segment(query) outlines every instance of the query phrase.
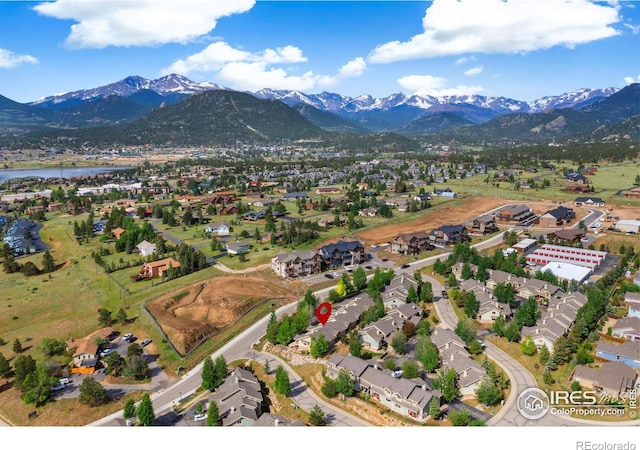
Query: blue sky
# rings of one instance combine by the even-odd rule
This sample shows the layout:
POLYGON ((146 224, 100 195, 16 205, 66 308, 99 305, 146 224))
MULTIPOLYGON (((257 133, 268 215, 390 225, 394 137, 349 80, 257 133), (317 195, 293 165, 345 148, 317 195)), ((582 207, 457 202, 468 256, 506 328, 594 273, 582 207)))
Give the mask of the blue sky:
POLYGON ((327 91, 352 96, 370 94, 380 98, 397 92, 433 95, 477 94, 489 96, 503 96, 526 101, 587 87, 621 87, 640 80, 640 1, 531 0, 338 1, 174 0, 61 0, 42 2, 0 0, 0 94, 20 102, 29 102, 48 95, 104 85, 135 74, 151 79, 170 73, 180 73, 195 81, 210 81, 233 89, 255 91, 261 88, 294 89, 309 93, 327 91))

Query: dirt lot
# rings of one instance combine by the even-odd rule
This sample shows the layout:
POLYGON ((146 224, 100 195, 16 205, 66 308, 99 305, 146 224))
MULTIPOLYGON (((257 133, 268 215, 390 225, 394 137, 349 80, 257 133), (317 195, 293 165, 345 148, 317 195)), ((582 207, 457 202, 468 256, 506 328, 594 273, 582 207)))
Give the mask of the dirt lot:
MULTIPOLYGON (((507 199, 490 197, 471 197, 455 202, 455 205, 447 204, 429 209, 424 216, 414 221, 387 225, 356 233, 356 237, 365 241, 367 245, 385 243, 393 239, 397 234, 418 231, 429 231, 444 224, 457 224, 476 216, 481 215, 501 206, 516 202, 507 199)), ((529 203, 528 205, 537 213, 542 213, 557 206, 550 203, 529 203)))
POLYGON ((257 276, 234 276, 220 276, 162 296, 152 301, 147 307, 179 353, 186 354, 203 338, 210 337, 235 322, 254 306, 266 300, 278 299, 294 300, 298 297, 287 288, 257 276))

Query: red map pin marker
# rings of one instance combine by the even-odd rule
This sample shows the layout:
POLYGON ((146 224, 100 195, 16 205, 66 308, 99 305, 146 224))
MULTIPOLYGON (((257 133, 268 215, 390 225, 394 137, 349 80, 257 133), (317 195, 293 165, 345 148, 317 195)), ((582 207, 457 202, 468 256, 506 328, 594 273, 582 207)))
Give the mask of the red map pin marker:
POLYGON ((316 310, 316 316, 319 322, 323 325, 325 325, 329 318, 331 313, 332 308, 331 303, 328 302, 324 302, 319 305, 316 310))

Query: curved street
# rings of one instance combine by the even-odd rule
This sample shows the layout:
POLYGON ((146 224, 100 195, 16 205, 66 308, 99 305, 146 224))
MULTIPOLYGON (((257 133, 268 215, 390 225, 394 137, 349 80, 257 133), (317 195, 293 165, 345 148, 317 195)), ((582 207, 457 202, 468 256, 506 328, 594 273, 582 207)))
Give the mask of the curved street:
MULTIPOLYGON (((330 424, 338 426, 365 426, 370 424, 325 402, 306 386, 289 365, 274 355, 256 351, 253 347, 264 335, 269 316, 265 316, 210 356, 214 359, 219 356, 223 356, 227 362, 242 359, 254 359, 264 364, 265 360, 276 361, 289 373, 293 389, 291 399, 300 407, 309 411, 316 403, 322 408, 330 424)), ((631 425, 640 426, 638 422, 600 422, 549 415, 537 420, 528 420, 518 412, 516 401, 518 394, 528 387, 538 387, 533 376, 520 364, 490 342, 486 342, 486 354, 505 371, 511 381, 511 394, 501 409, 488 421, 487 425, 508 426, 546 426, 605 425, 618 426, 631 425)), ((179 380, 154 392, 151 397, 157 417, 173 415, 170 424, 181 419, 173 413, 173 408, 180 400, 193 396, 201 383, 202 362, 179 380)), ((458 319, 449 301, 436 294, 442 291, 442 286, 436 279, 424 274, 423 279, 432 283, 434 295, 434 306, 443 326, 454 329, 458 319)), ((412 262, 404 269, 394 267, 390 262, 381 266, 393 268, 396 273, 412 274, 415 270, 431 265, 439 258, 446 258, 450 252, 444 252, 438 255, 412 262)), ((88 425, 94 426, 123 424, 122 410, 88 425)), ((501 243, 503 239, 503 232, 472 246, 480 250, 493 247, 501 243)), ((278 318, 295 311, 296 302, 279 308, 276 312, 278 318)), ((587 226, 600 218, 605 213, 599 210, 592 210, 585 221, 587 226)), ((313 292, 319 300, 324 299, 332 287, 313 292)))

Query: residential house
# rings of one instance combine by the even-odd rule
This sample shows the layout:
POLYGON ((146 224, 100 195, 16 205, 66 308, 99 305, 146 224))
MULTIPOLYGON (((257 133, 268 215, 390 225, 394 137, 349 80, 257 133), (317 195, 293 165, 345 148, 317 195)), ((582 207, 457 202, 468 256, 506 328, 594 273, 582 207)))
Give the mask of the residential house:
POLYGON ((251 247, 251 243, 246 241, 237 241, 235 242, 229 242, 225 244, 225 249, 229 255, 237 255, 247 253, 251 247))
POLYGON ((583 389, 595 391, 600 395, 610 398, 617 398, 628 395, 636 389, 637 374, 634 370, 623 363, 615 361, 602 363, 599 368, 593 368, 582 365, 576 366, 569 380, 570 381, 577 381, 583 389))
POLYGON ((419 232, 405 233, 398 234, 391 243, 391 252, 393 253, 407 255, 414 255, 431 249, 432 247, 427 233, 423 231, 417 231, 419 232))
POLYGON ((586 177, 582 174, 581 173, 571 172, 565 176, 565 179, 574 183, 583 184, 589 183, 586 177))
POLYGON ((358 211, 358 215, 360 216, 369 217, 374 217, 378 215, 379 213, 379 208, 375 207, 368 207, 362 209, 358 211))
POLYGON ((218 408, 219 413, 223 426, 250 426, 255 424, 258 419, 262 414, 264 399, 260 383, 256 376, 244 369, 237 368, 227 376, 222 384, 216 388, 214 392, 209 395, 209 402, 215 402, 218 408))
POLYGON ((98 342, 101 340, 107 340, 113 335, 114 331, 112 327, 105 327, 79 339, 71 338, 66 343, 67 350, 72 351, 73 365, 71 372, 76 373, 92 374, 95 370, 98 362, 98 352, 99 346, 98 342))
POLYGON ((488 288, 492 290, 499 284, 511 284, 515 291, 517 292, 524 280, 524 277, 519 277, 513 274, 503 271, 490 269, 488 272, 489 276, 485 283, 488 288))
POLYGON ((324 266, 329 267, 334 267, 346 265, 352 265, 364 263, 366 259, 366 255, 364 246, 360 241, 354 240, 340 240, 335 243, 328 244, 321 247, 318 251, 323 261, 324 266))
POLYGON ((429 237, 431 244, 437 247, 443 247, 465 242, 470 240, 464 225, 459 224, 457 225, 443 225, 430 231, 429 237))
POLYGON ((306 426, 298 420, 294 420, 290 419, 278 414, 270 413, 264 413, 254 422, 253 426, 260 427, 283 427, 302 426, 306 426))
POLYGON ((552 228, 565 225, 570 223, 575 217, 575 213, 572 208, 567 208, 563 206, 559 206, 554 209, 547 212, 539 217, 539 227, 546 228, 552 228))
POLYGON ((156 244, 151 243, 145 240, 143 240, 143 241, 136 245, 136 251, 140 256, 144 257, 149 256, 156 252, 156 244))
POLYGON ((634 369, 640 369, 640 340, 630 341, 625 341, 622 345, 599 340, 596 349, 596 357, 602 360, 613 361, 619 361, 634 369))
POLYGON ((502 208, 497 212, 495 217, 498 222, 509 223, 518 223, 524 221, 533 217, 535 212, 527 206, 523 204, 511 204, 513 205, 508 205, 502 208))
POLYGON ((127 231, 124 229, 119 227, 114 229, 111 232, 112 236, 116 239, 120 239, 120 237, 127 231))
POLYGON ((314 317, 311 325, 306 332, 295 337, 293 343, 289 346, 295 350, 309 350, 311 339, 323 334, 326 340, 331 344, 335 343, 350 330, 358 324, 363 313, 369 308, 374 305, 374 302, 368 294, 364 293, 348 298, 334 305, 330 317, 324 325, 320 324, 314 317))
POLYGON ((354 388, 358 391, 362 392, 391 410, 397 413, 419 421, 426 421, 430 404, 433 398, 440 400, 442 395, 440 391, 430 389, 425 381, 421 379, 405 379, 395 377, 391 371, 350 355, 334 354, 327 363, 327 376, 336 380, 341 369, 347 370, 354 382, 354 388))
POLYGON ((132 277, 135 280, 139 280, 147 278, 149 279, 157 277, 161 277, 165 276, 170 268, 176 269, 180 267, 180 263, 173 258, 169 257, 160 260, 149 262, 144 263, 141 268, 139 272, 136 276, 132 277))
POLYGON ((601 207, 605 205, 605 201, 600 198, 596 197, 591 197, 581 196, 575 198, 574 202, 576 206, 588 206, 601 207))
POLYGON ((498 231, 495 216, 490 214, 486 214, 471 219, 465 222, 464 225, 467 230, 467 234, 479 235, 483 235, 492 233, 498 231))
POLYGON ((484 379, 488 378, 487 372, 478 362, 471 358, 469 354, 466 350, 463 351, 453 348, 442 350, 440 355, 442 362, 442 369, 447 370, 453 368, 458 376, 458 382, 460 393, 464 396, 475 396, 475 392, 478 388, 484 379))
POLYGON ((640 317, 634 317, 626 316, 628 317, 619 318, 616 322, 612 327, 612 331, 611 336, 632 341, 640 340, 640 317))
POLYGON ((586 234, 582 229, 578 228, 569 228, 565 229, 561 229, 548 234, 547 237, 548 240, 554 240, 565 241, 573 243, 579 242, 586 234))
POLYGON ((336 219, 335 215, 327 215, 317 220, 317 224, 321 227, 326 228, 333 226, 343 226, 346 222, 346 217, 342 216, 338 216, 338 222, 337 224, 335 219, 336 219))
MULTIPOLYGON (((450 267, 453 274, 458 281, 463 281, 462 273, 466 263, 459 262, 450 267)), ((470 275, 474 275, 477 273, 478 267, 477 265, 468 263, 470 271, 470 275)), ((484 284, 478 282, 483 287, 484 289, 484 284)))
POLYGON ((281 200, 288 201, 296 201, 300 199, 302 199, 306 200, 307 196, 306 192, 289 192, 282 194, 281 199, 281 200))
POLYGON ((219 215, 236 215, 238 212, 238 207, 234 204, 228 204, 220 209, 218 212, 219 215))
POLYGON ((318 187, 315 192, 316 194, 320 195, 337 194, 341 193, 341 189, 337 187, 318 187))
POLYGON ((427 193, 422 193, 424 194, 416 194, 413 198, 414 201, 418 202, 422 202, 431 200, 431 195, 427 193))
POLYGON ((271 269, 279 276, 286 278, 296 278, 314 274, 321 272, 322 266, 322 259, 316 251, 312 250, 303 250, 301 251, 295 250, 289 253, 281 252, 271 260, 271 269))
POLYGON ((228 236, 230 232, 230 226, 224 222, 213 222, 208 224, 204 232, 214 234, 218 236, 228 236))
POLYGON ((385 286, 383 291, 381 294, 381 298, 385 308, 394 308, 407 303, 407 296, 411 285, 417 293, 418 289, 418 283, 414 278, 403 274, 394 277, 389 284, 385 286))

